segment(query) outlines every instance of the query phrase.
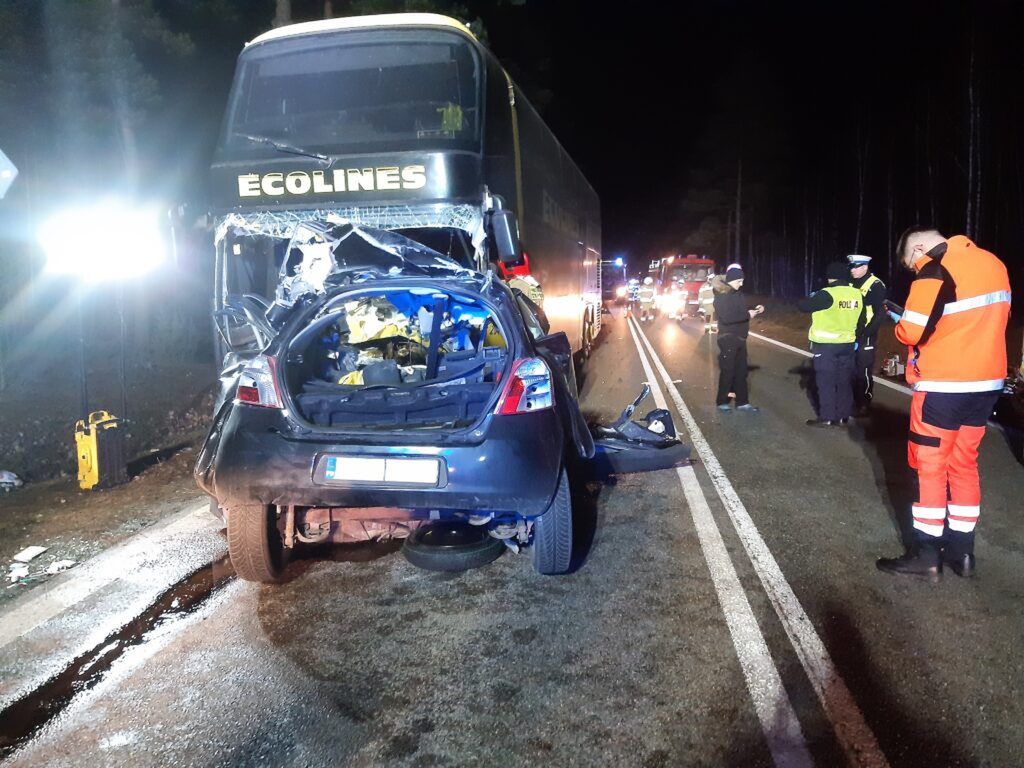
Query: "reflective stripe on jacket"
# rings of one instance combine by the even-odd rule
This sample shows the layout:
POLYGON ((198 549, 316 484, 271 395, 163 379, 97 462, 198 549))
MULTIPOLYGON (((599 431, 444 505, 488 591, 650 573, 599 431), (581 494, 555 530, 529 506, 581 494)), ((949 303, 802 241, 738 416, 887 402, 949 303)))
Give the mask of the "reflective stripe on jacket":
POLYGON ((863 311, 863 297, 860 290, 851 286, 830 286, 822 289, 832 297, 832 304, 827 309, 816 311, 812 314, 812 323, 808 333, 809 341, 820 344, 852 344, 856 339, 857 325, 863 311))
POLYGON ((905 311, 896 328, 897 339, 910 347, 906 378, 916 391, 967 392, 994 391, 1002 388, 1007 371, 1005 331, 1010 310, 1011 292, 1006 268, 995 255, 978 247, 965 236, 955 236, 930 251, 915 264, 917 276, 912 284, 905 311))
MULTIPOLYGON (((874 284, 883 282, 877 276, 870 274, 864 282, 859 287, 862 296, 866 299, 871 288, 874 284)), ((865 311, 866 315, 865 324, 870 324, 874 316, 874 308, 865 300, 865 311)))

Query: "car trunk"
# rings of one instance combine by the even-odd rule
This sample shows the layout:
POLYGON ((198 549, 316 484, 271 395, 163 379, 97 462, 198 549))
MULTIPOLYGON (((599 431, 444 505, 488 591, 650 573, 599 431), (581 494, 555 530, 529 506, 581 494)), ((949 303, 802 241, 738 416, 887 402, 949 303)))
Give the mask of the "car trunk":
POLYGON ((466 428, 478 420, 495 398, 509 361, 508 339, 495 312, 480 298, 462 290, 446 289, 441 283, 411 287, 350 290, 332 296, 288 344, 283 379, 300 418, 317 427, 359 430, 466 428))

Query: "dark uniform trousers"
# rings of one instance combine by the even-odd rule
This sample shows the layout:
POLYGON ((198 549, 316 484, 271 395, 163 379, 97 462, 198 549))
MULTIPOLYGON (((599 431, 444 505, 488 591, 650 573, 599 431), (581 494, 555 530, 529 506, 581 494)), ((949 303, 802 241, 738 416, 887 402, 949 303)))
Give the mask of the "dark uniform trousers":
POLYGON ((813 360, 819 403, 819 420, 836 421, 850 417, 853 406, 853 393, 851 385, 854 373, 855 359, 854 344, 829 344, 813 343, 812 348, 814 356, 813 360))
POLYGON ((720 374, 716 404, 721 405, 729 403, 729 392, 735 393, 737 406, 748 404, 748 396, 747 378, 748 374, 747 351, 747 341, 732 334, 720 334, 718 338, 720 374))
POLYGON ((875 368, 876 355, 875 350, 876 338, 868 338, 860 341, 855 354, 854 389, 854 403, 859 407, 869 406, 873 398, 873 378, 872 374, 875 368))

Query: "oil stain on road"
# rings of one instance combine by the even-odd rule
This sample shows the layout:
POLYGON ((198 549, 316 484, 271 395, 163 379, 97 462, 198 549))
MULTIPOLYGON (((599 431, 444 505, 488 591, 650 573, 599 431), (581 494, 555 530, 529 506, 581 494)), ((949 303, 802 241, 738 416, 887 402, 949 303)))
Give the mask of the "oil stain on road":
POLYGON ((129 649, 143 643, 158 629, 197 611, 235 576, 227 556, 200 568, 162 593, 149 608, 73 661, 61 672, 30 693, 12 703, 0 712, 0 759, 5 759, 26 743, 48 723, 62 713, 76 696, 92 688, 102 681, 115 662, 129 649))

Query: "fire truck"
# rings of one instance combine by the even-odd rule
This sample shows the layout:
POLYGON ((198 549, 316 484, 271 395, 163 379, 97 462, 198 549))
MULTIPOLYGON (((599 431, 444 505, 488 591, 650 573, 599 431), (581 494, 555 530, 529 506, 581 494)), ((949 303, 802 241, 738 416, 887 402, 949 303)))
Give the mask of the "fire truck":
POLYGON ((697 316, 699 306, 698 292, 708 277, 714 270, 714 261, 706 257, 690 254, 685 256, 671 256, 651 262, 649 272, 659 286, 659 309, 662 314, 674 319, 697 316))

